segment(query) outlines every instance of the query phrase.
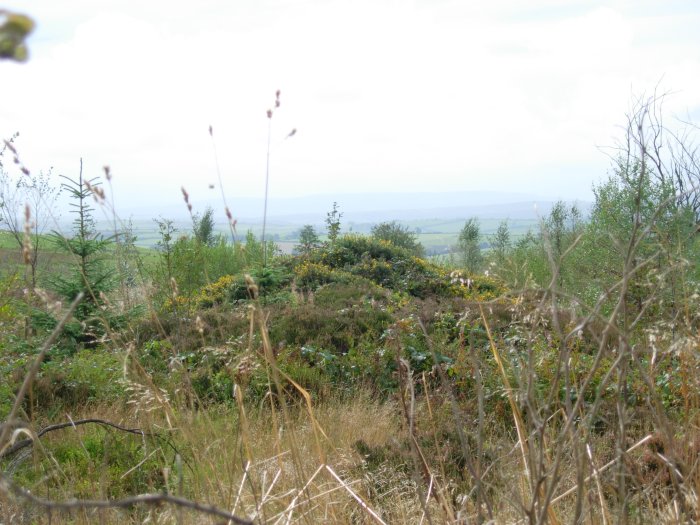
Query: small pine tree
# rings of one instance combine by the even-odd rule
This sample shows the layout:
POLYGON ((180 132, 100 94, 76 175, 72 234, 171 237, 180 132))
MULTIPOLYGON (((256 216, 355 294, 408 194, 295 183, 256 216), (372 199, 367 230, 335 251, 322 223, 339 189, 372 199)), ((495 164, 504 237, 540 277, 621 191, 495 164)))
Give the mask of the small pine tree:
POLYGON ((70 255, 71 267, 65 274, 54 276, 49 282, 51 289, 68 301, 73 301, 80 292, 84 292, 84 298, 75 310, 74 316, 78 322, 68 327, 66 331, 79 343, 93 344, 105 331, 105 320, 109 325, 109 320, 106 316, 104 294, 116 289, 115 270, 105 264, 104 256, 112 241, 104 238, 101 234, 97 233, 92 215, 93 210, 90 206, 88 200, 92 195, 92 188, 98 187, 99 183, 94 179, 86 181, 82 177, 82 160, 79 178, 75 180, 62 176, 66 181, 61 186, 76 202, 70 204, 75 215, 72 237, 67 237, 57 232, 53 232, 53 239, 58 249, 70 255))

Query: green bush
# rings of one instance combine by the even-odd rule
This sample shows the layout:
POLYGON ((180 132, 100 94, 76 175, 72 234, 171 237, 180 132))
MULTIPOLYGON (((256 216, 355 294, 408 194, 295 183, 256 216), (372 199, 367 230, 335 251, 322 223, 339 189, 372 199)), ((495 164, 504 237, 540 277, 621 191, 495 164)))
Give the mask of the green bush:
POLYGON ((312 304, 303 304, 293 308, 287 308, 276 314, 274 322, 270 325, 270 335, 273 340, 282 344, 300 346, 309 344, 326 349, 335 354, 344 354, 364 340, 378 338, 384 330, 392 321, 392 317, 387 311, 375 308, 370 304, 355 304, 337 310, 325 307, 317 307, 312 304))
POLYGON ((165 377, 169 373, 169 368, 168 364, 170 359, 173 355, 173 347, 169 340, 151 340, 145 342, 141 347, 137 353, 137 357, 140 364, 146 372, 156 379, 165 377))
POLYGON ((332 268, 342 269, 359 264, 364 259, 368 258, 390 262, 398 259, 411 257, 410 252, 387 241, 356 234, 346 234, 338 239, 331 247, 319 251, 312 256, 312 261, 325 263, 332 268))
POLYGON ((226 368, 214 366, 200 366, 193 369, 190 376, 191 385, 199 402, 205 405, 213 403, 222 403, 231 402, 234 398, 234 382, 232 376, 226 368))
POLYGON ((158 445, 139 435, 127 434, 111 429, 91 425, 76 427, 77 431, 70 429, 49 433, 42 441, 43 448, 48 452, 35 462, 23 462, 14 475, 14 480, 21 485, 30 486, 42 491, 65 490, 64 479, 71 479, 71 496, 76 498, 95 499, 96 479, 99 479, 100 497, 117 498, 142 493, 166 490, 165 481, 162 475, 163 467, 170 466, 165 458, 167 449, 160 454, 148 454, 158 445), (55 472, 58 467, 61 475, 46 475, 55 472))
POLYGON ((121 381, 123 369, 122 357, 107 351, 81 350, 70 358, 48 361, 43 364, 33 386, 33 394, 32 398, 36 408, 45 411, 56 411, 78 407, 82 407, 91 402, 112 402, 125 397, 125 391, 121 381))

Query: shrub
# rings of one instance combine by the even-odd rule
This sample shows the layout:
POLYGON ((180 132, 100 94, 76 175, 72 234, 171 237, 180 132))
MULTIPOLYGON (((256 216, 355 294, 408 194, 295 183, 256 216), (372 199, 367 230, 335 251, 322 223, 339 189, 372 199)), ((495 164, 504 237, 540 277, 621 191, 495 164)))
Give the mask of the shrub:
POLYGON ((409 230, 409 228, 401 225, 395 221, 383 222, 374 226, 371 231, 371 236, 376 239, 390 242, 394 245, 405 249, 415 256, 421 257, 425 255, 425 249, 418 240, 417 235, 409 230))
POLYGON ((320 286, 334 281, 334 273, 333 269, 326 265, 321 263, 315 263, 308 261, 304 261, 293 269, 297 286, 305 291, 314 290, 320 286))
POLYGON ((64 479, 71 479, 71 497, 91 499, 95 498, 95 476, 99 475, 99 485, 104 497, 117 498, 140 493, 161 491, 167 489, 162 473, 168 462, 164 457, 168 452, 165 447, 162 454, 148 454, 154 446, 151 439, 138 435, 122 433, 97 426, 80 427, 49 433, 42 441, 42 445, 50 454, 44 454, 34 462, 24 462, 14 475, 15 481, 45 491, 64 490, 64 479), (46 475, 47 471, 54 474, 60 468, 60 475, 46 475))
POLYGON ((330 282, 348 282, 347 273, 364 278, 388 289, 404 291, 415 297, 426 297, 432 295, 461 296, 465 293, 458 287, 452 286, 445 270, 412 255, 409 251, 386 240, 352 234, 348 234, 340 238, 331 246, 314 252, 310 259, 302 261, 294 270, 297 277, 297 283, 304 289, 311 289, 330 282))
POLYGON ((214 282, 204 286, 192 297, 194 303, 201 308, 207 308, 222 303, 228 299, 233 299, 237 294, 239 282, 231 275, 224 275, 214 282))
POLYGON ((356 303, 337 309, 327 305, 319 307, 314 304, 303 304, 293 308, 288 307, 276 314, 274 323, 269 327, 272 340, 291 346, 311 345, 319 348, 323 348, 335 354, 344 354, 364 340, 376 340, 392 321, 391 315, 383 309, 376 308, 369 302, 356 303))
POLYGON ((43 411, 58 411, 62 409, 71 409, 79 406, 83 407, 90 402, 112 402, 124 397, 125 392, 121 382, 123 365, 120 357, 116 354, 104 351, 96 352, 89 350, 81 350, 71 357, 59 360, 53 360, 43 363, 33 387, 33 400, 35 407, 43 411))

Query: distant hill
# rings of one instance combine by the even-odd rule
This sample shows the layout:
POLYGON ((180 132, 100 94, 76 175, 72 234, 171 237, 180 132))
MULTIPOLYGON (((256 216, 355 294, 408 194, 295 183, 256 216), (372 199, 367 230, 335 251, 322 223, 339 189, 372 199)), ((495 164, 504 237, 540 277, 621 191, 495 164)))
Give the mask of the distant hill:
MULTIPOLYGON (((403 193, 399 192, 385 193, 322 194, 293 198, 271 198, 268 204, 268 219, 277 223, 298 224, 321 224, 333 203, 337 201, 345 222, 378 222, 390 220, 460 219, 475 216, 482 218, 536 219, 540 215, 548 214, 554 201, 532 194, 490 191, 418 193, 403 193)), ((240 223, 255 224, 262 221, 263 199, 254 198, 233 198, 228 200, 231 211, 240 223)), ((120 209, 122 218, 132 216, 136 219, 148 219, 159 216, 175 220, 190 220, 184 204, 162 206, 157 209, 120 209)), ((194 210, 202 210, 211 205, 217 215, 223 215, 223 206, 219 200, 193 202, 194 210)), ((582 210, 586 212, 591 204, 580 202, 582 210)))

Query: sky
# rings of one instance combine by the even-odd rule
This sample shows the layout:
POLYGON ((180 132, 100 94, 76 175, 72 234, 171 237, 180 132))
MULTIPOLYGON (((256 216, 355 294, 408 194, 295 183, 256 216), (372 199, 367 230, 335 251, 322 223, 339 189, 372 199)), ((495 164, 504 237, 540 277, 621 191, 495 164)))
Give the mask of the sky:
POLYGON ((664 104, 666 118, 700 119, 700 4, 695 0, 571 0, 493 0, 486 2, 439 0, 203 0, 184 2, 176 0, 8 0, 3 7, 30 15, 38 25, 29 42, 31 56, 27 63, 0 62, 0 138, 20 132, 16 144, 23 163, 31 170, 76 177, 81 157, 86 177, 102 176, 103 165, 111 168, 116 206, 152 208, 181 202, 183 185, 195 201, 218 198, 217 162, 228 201, 264 194, 269 131, 270 135, 269 191, 272 198, 320 194, 392 192, 513 191, 555 198, 591 200, 593 186, 608 177, 611 149, 621 137, 626 115, 636 97, 669 92, 664 104), (266 115, 280 89, 280 104, 270 121, 266 115))

